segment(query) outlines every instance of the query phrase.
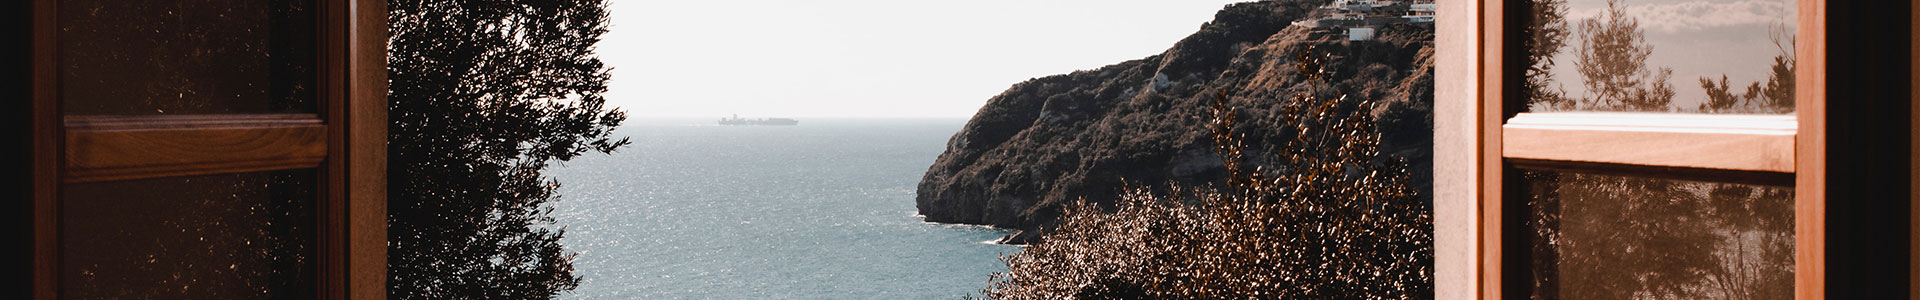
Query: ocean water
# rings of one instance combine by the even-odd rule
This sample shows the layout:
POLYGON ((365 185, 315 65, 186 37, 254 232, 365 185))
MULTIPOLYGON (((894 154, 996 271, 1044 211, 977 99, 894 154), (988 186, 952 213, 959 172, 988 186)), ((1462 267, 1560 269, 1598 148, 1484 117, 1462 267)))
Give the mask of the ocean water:
POLYGON ((1018 247, 986 243, 1007 232, 993 228, 925 223, 916 214, 914 199, 917 181, 965 120, 802 119, 799 126, 717 126, 714 119, 634 119, 614 133, 631 137, 634 144, 611 155, 588 155, 551 168, 549 174, 563 183, 553 214, 558 224, 568 229, 562 244, 579 255, 573 264, 584 282, 565 299, 954 299, 973 294, 987 285, 990 273, 1006 270, 998 256, 1019 251, 1018 247))

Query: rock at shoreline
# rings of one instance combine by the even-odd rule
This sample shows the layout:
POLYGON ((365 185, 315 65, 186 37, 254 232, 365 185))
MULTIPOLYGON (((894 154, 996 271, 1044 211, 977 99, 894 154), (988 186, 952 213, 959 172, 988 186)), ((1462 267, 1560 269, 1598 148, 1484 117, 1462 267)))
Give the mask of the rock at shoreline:
POLYGON ((1014 232, 1002 237, 995 242, 999 244, 1012 245, 1030 245, 1039 242, 1042 234, 1041 229, 1027 229, 1025 230, 1017 230, 1014 232))
POLYGON ((1081 197, 1093 203, 1111 204, 1125 187, 1159 187, 1171 182, 1194 187, 1216 184, 1225 172, 1204 128, 1213 93, 1226 90, 1239 110, 1237 132, 1245 134, 1250 165, 1277 168, 1264 155, 1273 151, 1264 140, 1281 138, 1288 133, 1275 132, 1279 102, 1310 91, 1292 69, 1293 54, 1309 46, 1332 56, 1332 84, 1319 87, 1320 96, 1348 95, 1347 101, 1374 101, 1372 111, 1344 111, 1335 113, 1366 113, 1379 117, 1383 152, 1408 159, 1415 183, 1426 194, 1431 185, 1432 29, 1415 26, 1380 27, 1373 41, 1347 41, 1344 35, 1330 30, 1288 26, 1324 2, 1301 0, 1232 4, 1216 14, 1215 19, 1161 54, 1095 69, 1027 80, 990 99, 960 132, 956 133, 920 182, 916 202, 919 212, 932 222, 983 224, 1023 230, 1001 240, 1037 242, 1040 229, 1052 222, 1066 205, 1081 197))

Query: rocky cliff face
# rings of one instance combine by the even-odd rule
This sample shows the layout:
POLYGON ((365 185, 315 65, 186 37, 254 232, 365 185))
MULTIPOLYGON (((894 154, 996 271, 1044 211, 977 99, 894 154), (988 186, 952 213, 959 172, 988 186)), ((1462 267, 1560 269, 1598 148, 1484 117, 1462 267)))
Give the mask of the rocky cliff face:
POLYGON ((1240 131, 1246 135, 1253 166, 1278 167, 1263 160, 1265 140, 1279 138, 1285 134, 1265 129, 1278 128, 1275 108, 1292 95, 1309 92, 1293 68, 1294 54, 1309 46, 1331 56, 1332 84, 1317 88, 1322 95, 1346 94, 1351 102, 1372 101, 1372 109, 1337 112, 1373 114, 1380 117, 1384 151, 1409 160, 1417 186, 1429 192, 1431 179, 1432 29, 1412 26, 1382 27, 1373 41, 1347 41, 1343 31, 1288 26, 1325 1, 1301 0, 1232 4, 1216 14, 1215 19, 1162 54, 1094 69, 1034 79, 1016 84, 991 100, 949 141, 947 149, 930 168, 918 186, 917 206, 927 221, 978 224, 1025 229, 1042 228, 1058 216, 1062 207, 1080 197, 1096 203, 1110 203, 1127 186, 1155 186, 1175 183, 1187 186, 1203 186, 1218 181, 1225 173, 1204 128, 1213 93, 1226 91, 1240 111, 1240 131))

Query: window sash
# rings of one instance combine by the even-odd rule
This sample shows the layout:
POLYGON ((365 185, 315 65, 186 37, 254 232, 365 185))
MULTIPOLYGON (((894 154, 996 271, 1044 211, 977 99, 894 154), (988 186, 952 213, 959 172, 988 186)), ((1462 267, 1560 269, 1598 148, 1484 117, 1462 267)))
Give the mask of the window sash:
POLYGON ((1521 113, 1510 119, 1502 126, 1503 136, 1502 153, 1504 158, 1722 170, 1793 173, 1797 121, 1794 116, 1670 114, 1656 113, 1521 113))
MULTIPOLYGON (((1441 64, 1437 67, 1436 106, 1436 277, 1437 297, 1495 299, 1526 296, 1512 293, 1526 290, 1525 256, 1505 253, 1527 253, 1526 245, 1509 245, 1502 240, 1522 240, 1517 214, 1525 208, 1517 181, 1520 167, 1637 172, 1665 172, 1680 170, 1758 174, 1763 182, 1780 183, 1788 178, 1798 191, 1818 191, 1824 187, 1825 135, 1824 76, 1802 76, 1796 83, 1796 114, 1773 120, 1751 120, 1751 126, 1709 132, 1685 119, 1722 117, 1675 114, 1658 116, 1676 121, 1631 128, 1611 127, 1607 120, 1574 116, 1519 113, 1524 106, 1514 85, 1523 77, 1516 43, 1523 37, 1507 34, 1518 19, 1517 1, 1442 1, 1443 8, 1465 13, 1440 15, 1437 45, 1441 64), (1705 142, 1710 145, 1689 145, 1692 149, 1661 149, 1618 154, 1560 144, 1598 136, 1705 142), (1704 161, 1668 157, 1717 149, 1731 149, 1745 145, 1769 150, 1736 160, 1704 161), (1785 117, 1792 119, 1792 127, 1779 126, 1785 117), (1471 289, 1458 288, 1471 281, 1471 289), (1444 99, 1467 99, 1453 103, 1444 99)), ((1795 198, 1795 296, 1802 299, 1819 299, 1824 293, 1824 265, 1825 199, 1821 192, 1802 192, 1795 198)), ((1825 74, 1825 0, 1799 0, 1795 67, 1800 74, 1825 74)))

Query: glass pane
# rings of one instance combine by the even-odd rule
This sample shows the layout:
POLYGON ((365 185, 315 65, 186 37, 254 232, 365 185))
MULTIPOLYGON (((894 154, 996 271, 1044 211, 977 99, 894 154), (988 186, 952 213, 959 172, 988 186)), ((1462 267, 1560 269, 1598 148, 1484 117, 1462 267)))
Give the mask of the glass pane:
POLYGON ((311 169, 262 173, 232 174, 64 185, 61 213, 61 291, 64 296, 76 299, 207 299, 310 298, 314 296, 316 232, 314 205, 316 179, 311 169))
POLYGON ((1793 188, 1557 172, 1529 171, 1524 176, 1529 195, 1527 228, 1531 229, 1534 299, 1792 299, 1794 265, 1793 188))
POLYGON ((206 114, 253 113, 315 113, 315 20, 307 0, 166 0, 160 1, 70 0, 59 4, 60 24, 61 89, 67 114, 206 114))
POLYGON ((1529 0, 1521 52, 1526 53, 1528 69, 1521 87, 1532 111, 1609 111, 1785 114, 1794 112, 1794 44, 1797 14, 1795 0, 1529 0))

